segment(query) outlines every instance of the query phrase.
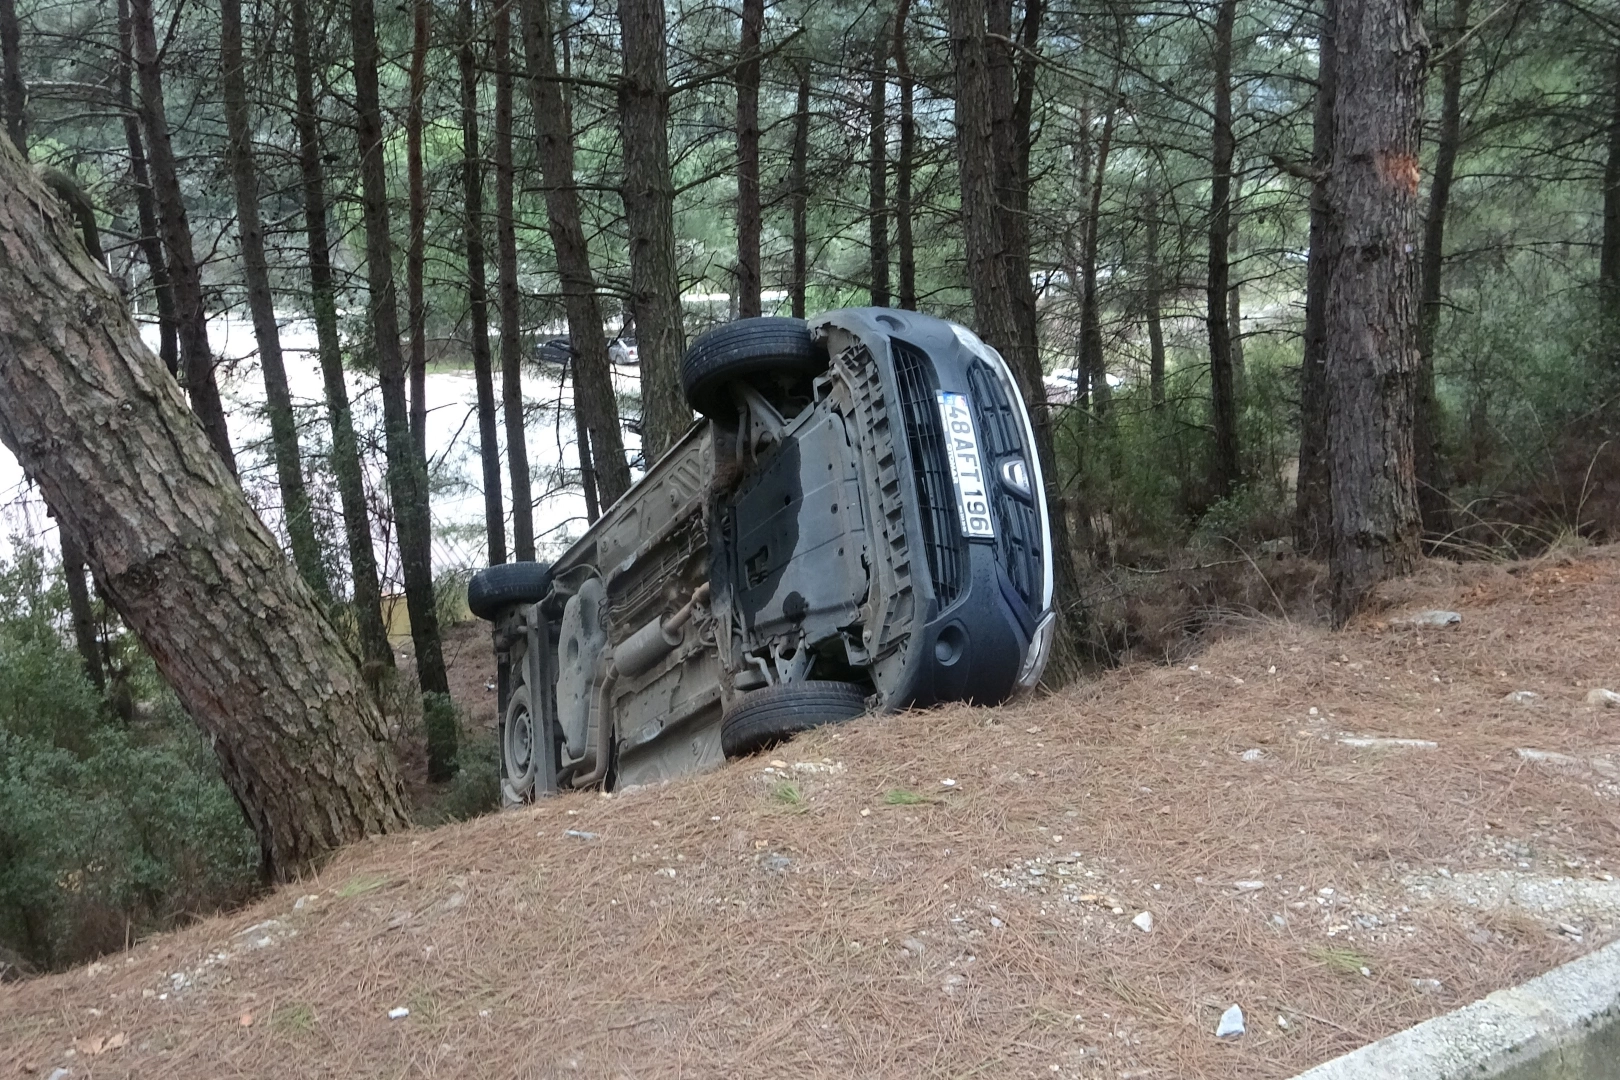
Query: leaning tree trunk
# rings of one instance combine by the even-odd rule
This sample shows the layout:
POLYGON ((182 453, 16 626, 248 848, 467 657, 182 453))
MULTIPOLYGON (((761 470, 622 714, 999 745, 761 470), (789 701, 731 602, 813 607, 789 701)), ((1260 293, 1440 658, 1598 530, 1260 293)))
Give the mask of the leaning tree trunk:
POLYGON ((668 148, 669 92, 666 63, 666 20, 663 0, 618 0, 623 53, 623 73, 618 92, 618 111, 623 160, 622 195, 629 241, 630 303, 636 318, 641 372, 643 447, 649 465, 673 445, 691 424, 691 412, 678 381, 678 368, 686 345, 675 253, 673 219, 674 187, 668 148))
POLYGON ((1331 461, 1328 440, 1328 414, 1326 308, 1331 268, 1328 251, 1330 210, 1328 176, 1333 163, 1333 125, 1337 62, 1334 27, 1338 0, 1324 0, 1319 26, 1319 67, 1313 119, 1312 169, 1301 372, 1299 384, 1300 414, 1294 528, 1295 549, 1300 555, 1319 556, 1326 554, 1332 530, 1331 461))
POLYGON ((759 95, 761 72, 760 47, 764 17, 765 0, 743 0, 737 74, 736 142, 737 146, 737 304, 739 318, 758 317, 761 313, 761 231, 759 95))
POLYGON ((140 88, 140 107, 149 149, 152 182, 159 210, 177 315, 181 367, 190 401, 216 451, 234 475, 235 461, 214 369, 214 359, 208 339, 203 292, 166 117, 152 0, 131 0, 131 35, 140 88))
POLYGON ((1417 323, 1415 284, 1422 76, 1426 49, 1415 0, 1339 0, 1337 18, 1338 85, 1333 114, 1334 160, 1329 186, 1330 208, 1328 255, 1331 266, 1326 311, 1333 529, 1330 560, 1335 624, 1344 625, 1379 579, 1409 571, 1417 554, 1420 526, 1413 471, 1412 421, 1417 323))
POLYGON ((511 0, 502 0, 493 17, 492 46, 496 76, 494 156, 496 190, 497 271, 500 324, 500 359, 502 375, 502 414, 506 437, 508 472, 512 491, 514 557, 521 561, 534 561, 536 554, 531 490, 523 409, 520 302, 514 201, 515 173, 513 154, 514 89, 511 62, 511 0))
POLYGON ((1229 258, 1232 170, 1234 151, 1231 106, 1231 59, 1236 0, 1223 0, 1218 4, 1214 35, 1214 103, 1212 149, 1211 213, 1209 226, 1206 324, 1210 359, 1211 411, 1214 440, 1210 477, 1211 492, 1217 498, 1229 497, 1241 480, 1231 330, 1229 323, 1229 258))
MULTIPOLYGON (((586 430, 585 445, 581 445, 582 468, 588 468, 601 505, 609 505, 629 489, 630 475, 619 426, 606 338, 575 185, 573 132, 570 107, 559 82, 549 0, 522 0, 522 30, 528 67, 528 85, 536 133, 537 157, 544 180, 548 222, 569 324, 577 422, 586 430)), ((637 308, 644 396, 647 392, 647 335, 637 308)), ((649 464, 655 451, 648 449, 649 464)))
POLYGON ((808 187, 807 177, 810 116, 810 81, 808 60, 800 60, 799 65, 793 135, 788 182, 791 220, 791 265, 789 287, 791 314, 797 318, 806 318, 808 275, 808 229, 807 225, 808 187))
POLYGON ((914 112, 915 80, 910 70, 906 37, 910 0, 899 0, 896 14, 893 48, 899 94, 899 141, 895 171, 895 245, 897 250, 899 307, 914 311, 917 305, 915 248, 913 230, 913 180, 915 165, 916 126, 914 112))
POLYGON ((318 110, 314 89, 312 45, 306 0, 289 0, 296 96, 296 119, 311 306, 332 441, 331 460, 342 509, 355 616, 362 656, 368 663, 394 668, 394 655, 382 618, 380 585, 358 444, 344 371, 337 315, 337 292, 332 270, 318 110))
POLYGON ((888 27, 884 21, 875 37, 872 74, 868 103, 868 209, 870 257, 869 290, 871 306, 886 307, 891 304, 889 227, 887 189, 887 61, 891 43, 888 27))
POLYGON ((227 154, 234 189, 243 274, 265 390, 272 451, 293 561, 308 586, 325 601, 331 597, 321 545, 315 531, 311 502, 305 482, 290 391, 280 341, 258 201, 258 182, 251 142, 251 121, 244 70, 241 0, 220 0, 222 90, 227 133, 227 154))
POLYGON ((404 798, 383 725, 345 645, 258 519, 159 360, 145 348, 113 283, 79 243, 72 225, 13 149, 0 147, 0 353, 0 438, 39 484, 66 534, 81 544, 103 593, 136 633, 183 704, 210 738, 225 778, 256 831, 268 870, 282 880, 294 878, 339 844, 406 825, 404 798))
MULTIPOLYGON (((404 358, 400 349, 378 75, 380 61, 372 0, 350 0, 350 25, 354 59, 355 103, 367 266, 368 300, 384 414, 386 468, 420 688, 424 695, 448 695, 448 682, 442 652, 428 550, 431 525, 425 464, 411 433, 404 358)), ((428 731, 429 779, 446 779, 453 773, 457 739, 453 717, 444 717, 440 709, 428 707, 427 714, 436 721, 428 731)))
POLYGON ((160 333, 159 353, 170 373, 179 376, 178 322, 153 192, 146 163, 139 115, 135 108, 132 83, 132 32, 129 15, 129 0, 118 0, 117 11, 120 40, 120 55, 118 68, 119 88, 118 92, 130 169, 130 182, 134 190, 140 234, 137 244, 146 263, 154 294, 160 333))
POLYGON ((463 139, 464 237, 466 247, 471 348, 476 385, 488 557, 490 565, 506 562, 505 528, 501 469, 492 363, 488 334, 488 307, 483 226, 482 164, 478 122, 478 83, 474 40, 475 24, 472 0, 460 0, 460 44, 457 54, 461 93, 461 114, 463 139))
POLYGON ((1434 347, 1441 314, 1445 222, 1461 138, 1461 96, 1470 0, 1455 0, 1453 7, 1454 32, 1442 66, 1442 104, 1434 168, 1426 213, 1420 277, 1421 301, 1418 334, 1418 370, 1413 434, 1418 501, 1425 532, 1437 538, 1450 531, 1449 507, 1440 470, 1440 429, 1434 366, 1434 347))

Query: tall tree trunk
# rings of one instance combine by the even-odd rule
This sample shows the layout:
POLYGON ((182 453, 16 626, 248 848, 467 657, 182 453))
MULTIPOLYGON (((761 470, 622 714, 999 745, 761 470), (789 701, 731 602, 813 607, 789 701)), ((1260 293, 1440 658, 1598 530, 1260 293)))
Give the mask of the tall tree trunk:
POLYGON ((1106 416, 1111 402, 1111 389, 1107 381, 1098 292, 1098 266, 1103 188, 1117 109, 1110 104, 1099 139, 1089 196, 1080 272, 1082 294, 1081 329, 1083 363, 1080 375, 1087 383, 1094 412, 1099 417, 1106 416))
POLYGON ((83 552, 66 530, 59 530, 59 541, 64 573, 64 581, 69 601, 69 612, 76 645, 86 676, 98 692, 105 692, 106 678, 90 595, 86 580, 86 562, 83 552))
POLYGON ((129 14, 129 0, 118 0, 117 11, 120 38, 119 79, 119 95, 126 145, 130 161, 130 180, 134 191, 140 235, 137 242, 147 266, 154 293, 159 322, 160 338, 159 355, 172 375, 179 376, 178 321, 155 201, 144 152, 140 117, 134 106, 132 29, 129 14))
POLYGON ((461 116, 463 136, 464 236, 467 255, 468 297, 472 356, 476 383, 487 540, 487 556, 490 564, 504 563, 507 557, 497 414, 488 330, 488 306, 483 223, 482 162, 478 122, 478 77, 474 45, 475 27, 473 0, 460 0, 460 45, 457 53, 461 92, 461 116))
POLYGON ((741 8, 741 26, 737 75, 737 243, 737 301, 739 318, 749 318, 761 315, 761 238, 759 93, 761 73, 760 47, 764 18, 765 0, 743 0, 741 8))
POLYGON ((1333 523, 1330 563, 1335 624, 1344 625, 1379 579, 1409 571, 1417 554, 1420 526, 1413 470, 1412 419, 1417 337, 1415 282, 1422 80, 1426 46, 1415 0, 1339 0, 1336 33, 1339 78, 1333 115, 1334 159, 1330 183, 1329 256, 1332 262, 1326 312, 1333 523))
POLYGON ((160 215, 178 321, 178 338, 182 371, 191 403, 212 445, 234 475, 235 462, 214 370, 214 361, 207 335, 207 322, 199 268, 194 251, 165 112, 152 0, 131 0, 132 43, 140 87, 140 107, 150 155, 151 177, 160 215))
POLYGON ((1449 503, 1440 469, 1440 421, 1434 370, 1435 339, 1441 315, 1445 222, 1461 138, 1461 96, 1467 32, 1471 0, 1453 0, 1453 31, 1442 67, 1442 103, 1434 169, 1428 201, 1420 273, 1421 290, 1413 438, 1418 502, 1425 532, 1437 538, 1450 531, 1449 503))
MULTIPOLYGON (((965 251, 976 326, 986 341, 1003 352, 1033 413, 1036 448, 1048 492, 1055 572, 1055 601, 1060 614, 1053 675, 1060 678, 1064 668, 1072 666, 1085 619, 1070 539, 1067 502, 1057 467, 1052 426, 1039 357, 1030 334, 1034 307, 1027 239, 1019 211, 1028 197, 1017 189, 1027 181, 1029 130, 1015 131, 1016 120, 1029 118, 1021 85, 1015 93, 1009 42, 1010 13, 1002 0, 950 0, 948 11, 956 91, 956 134, 965 251)), ((1034 0, 1026 8, 1024 40, 1032 47, 1041 9, 1034 0)))
POLYGON ((915 311, 917 304, 915 249, 913 231, 913 186, 916 130, 914 111, 915 82, 909 66, 906 37, 910 0, 898 0, 893 47, 899 93, 899 141, 895 172, 896 187, 894 208, 899 284, 899 307, 915 311))
POLYGON ((643 445, 649 465, 671 447, 691 423, 691 413, 679 384, 678 369, 685 347, 682 311, 674 245, 673 216, 674 188, 668 149, 668 94, 664 0, 618 0, 623 56, 623 76, 619 83, 618 110, 623 160, 622 195, 629 241, 630 303, 636 318, 641 370, 643 445))
POLYGON ((408 204, 408 235, 406 256, 407 330, 410 341, 409 365, 410 423, 412 437, 426 469, 426 404, 425 387, 426 365, 426 314, 424 285, 427 200, 423 155, 423 138, 427 56, 431 38, 432 0, 412 0, 413 32, 406 123, 408 204))
MULTIPOLYGON (((1614 335, 1613 327, 1620 326, 1620 46, 1616 46, 1612 59, 1612 95, 1603 196, 1603 231, 1601 240, 1599 281, 1604 313, 1611 323, 1610 336, 1614 335)), ((1620 363, 1620 348, 1609 349, 1612 362, 1620 363)))
POLYGON ((797 318, 806 318, 808 275, 808 230, 807 223, 808 191, 807 170, 808 166, 810 111, 810 76, 808 60, 800 60, 799 65, 789 177, 789 193, 791 216, 791 268, 789 288, 792 315, 797 318))
MULTIPOLYGON (((101 650, 86 580, 86 563, 82 550, 67 529, 58 528, 58 535, 65 587, 69 597, 69 612, 76 643, 86 675, 98 691, 105 691, 106 683, 101 650)), ((88 255, 99 265, 105 265, 94 208, 75 184, 59 173, 47 173, 44 178, 78 222, 81 239, 88 255)))
POLYGON ((536 554, 531 490, 522 395, 522 358, 520 304, 514 199, 515 177, 513 146, 514 93, 511 60, 511 0, 501 0, 494 15, 492 44, 496 77, 494 158, 496 178, 497 260, 500 321, 500 357, 502 376, 502 411, 506 437, 508 471, 512 492, 514 557, 520 561, 534 561, 536 554))
POLYGON ((1241 479, 1229 310, 1229 252, 1232 168, 1234 153, 1231 106, 1231 53, 1236 0, 1219 0, 1214 31, 1214 105, 1213 116, 1211 206, 1209 237, 1206 319, 1210 357, 1211 409, 1214 442, 1209 485, 1215 498, 1230 496, 1241 479))
POLYGON ((227 156, 233 181, 243 273, 265 389, 272 450, 293 561, 303 579, 323 602, 331 597, 322 548, 315 530, 311 502, 305 483, 290 390, 281 347, 258 203, 258 181, 251 143, 251 120, 246 88, 240 0, 219 0, 222 86, 227 134, 227 156))
POLYGON ((3 103, 7 133, 22 157, 27 158, 27 91, 21 68, 21 33, 15 0, 0 0, 0 99, 3 103))
POLYGON ((81 545, 104 595, 136 633, 187 710, 210 737, 224 776, 257 834, 268 870, 284 880, 310 870, 321 856, 345 842, 406 825, 404 798, 383 725, 346 647, 258 519, 156 357, 145 348, 112 281, 82 247, 38 180, 13 150, 0 146, 0 331, 9 344, 0 354, 0 439, 38 482, 66 534, 81 545))
POLYGON ((331 262, 318 110, 314 88, 314 64, 307 0, 289 0, 296 99, 296 122, 311 305, 332 442, 331 460, 341 502, 356 624, 363 658, 369 663, 395 667, 394 655, 382 618, 380 585, 358 444, 345 377, 337 314, 337 294, 331 262))
POLYGON ((1160 260, 1160 218, 1158 180, 1150 176, 1148 193, 1144 202, 1143 213, 1145 228, 1144 261, 1144 314, 1149 342, 1149 377, 1150 400, 1154 410, 1162 410, 1165 404, 1165 367, 1166 359, 1162 321, 1162 301, 1163 287, 1160 260))
POLYGON ((891 42, 886 20, 876 33, 868 107, 869 163, 868 176, 868 211, 870 256, 869 289, 871 306, 886 307, 891 304, 889 227, 887 197, 887 61, 891 42))
MULTIPOLYGON (((559 82, 549 0, 522 0, 522 30, 528 68, 528 86, 536 133, 537 158, 544 181, 548 221, 570 332, 577 422, 587 430, 581 448, 601 504, 611 504, 629 488, 630 479, 612 386, 606 338, 578 202, 571 109, 559 82)), ((637 307, 638 335, 644 380, 648 379, 646 336, 637 307)))
POLYGON ((1302 365, 1299 386, 1300 408, 1295 517, 1295 549, 1299 554, 1318 557, 1326 554, 1332 530, 1331 477, 1327 375, 1326 308, 1331 264, 1328 251, 1330 213, 1328 177, 1333 164, 1333 123, 1337 80, 1336 11, 1338 0, 1324 0, 1318 35, 1319 68, 1313 118, 1312 168, 1315 175, 1310 193, 1309 246, 1306 278, 1302 365))
POLYGON ((1231 268, 1241 261, 1239 244, 1240 234, 1241 176, 1238 171, 1240 166, 1235 165, 1229 204, 1231 211, 1229 218, 1230 226, 1228 234, 1228 324, 1235 400, 1239 402, 1243 399, 1246 375, 1242 322, 1241 281, 1234 276, 1231 268))
MULTIPOLYGON (((427 557, 431 525, 425 464, 412 436, 406 390, 406 370, 400 344, 378 76, 380 65, 373 0, 350 0, 350 25, 353 50, 357 134, 366 252, 369 315, 372 327, 384 413, 386 468, 419 683, 424 695, 448 695, 448 684, 440 639, 431 569, 427 557)), ((429 779, 446 780, 453 772, 457 742, 453 722, 428 731, 429 779)))

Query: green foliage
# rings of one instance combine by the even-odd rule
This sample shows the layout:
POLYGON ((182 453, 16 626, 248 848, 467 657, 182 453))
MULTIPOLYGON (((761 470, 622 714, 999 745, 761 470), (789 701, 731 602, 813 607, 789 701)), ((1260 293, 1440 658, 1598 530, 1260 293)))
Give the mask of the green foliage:
POLYGON ((462 739, 456 754, 456 771, 446 788, 416 815, 419 823, 429 825, 468 820, 498 810, 501 802, 500 779, 500 745, 492 732, 477 732, 462 739))
POLYGON ((458 768, 457 747, 460 723, 457 710, 449 695, 440 693, 423 693, 422 698, 423 723, 428 757, 428 779, 433 782, 448 781, 455 776, 458 768))
POLYGON ((211 752, 170 693, 145 694, 158 683, 149 663, 124 673, 143 705, 128 728, 112 717, 84 676, 64 631, 65 598, 37 549, 24 549, 13 563, 0 567, 0 764, 0 941, 42 968, 61 967, 121 946, 132 936, 243 898, 257 888, 258 849, 238 806, 220 779, 211 752))

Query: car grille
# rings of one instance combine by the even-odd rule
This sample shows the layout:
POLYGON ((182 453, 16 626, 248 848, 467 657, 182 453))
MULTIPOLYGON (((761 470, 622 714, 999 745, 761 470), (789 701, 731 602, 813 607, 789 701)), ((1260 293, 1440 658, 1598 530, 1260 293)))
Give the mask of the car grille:
POLYGON ((929 363, 921 351, 901 341, 891 340, 900 406, 917 489, 924 542, 935 594, 942 609, 955 601, 963 589, 967 563, 955 494, 943 438, 940 415, 929 363))
POLYGON ((1004 460, 1015 455, 1023 458, 1033 481, 1033 448, 1024 445, 1022 420, 1018 410, 993 372, 982 361, 974 364, 969 372, 969 387, 975 408, 982 453, 988 467, 997 474, 998 496, 993 500, 996 523, 998 561, 1005 570, 1012 585, 1031 609, 1038 609, 1042 601, 1043 571, 1042 532, 1037 507, 1001 489, 999 467, 1004 460))

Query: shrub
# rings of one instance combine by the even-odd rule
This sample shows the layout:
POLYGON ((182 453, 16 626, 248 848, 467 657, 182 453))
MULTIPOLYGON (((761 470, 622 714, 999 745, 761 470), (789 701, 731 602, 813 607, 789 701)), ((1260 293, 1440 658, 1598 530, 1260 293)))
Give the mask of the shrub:
POLYGON ((38 968, 59 968, 122 946, 136 935, 245 898, 258 887, 256 844, 203 739, 127 634, 113 641, 118 674, 143 705, 127 728, 106 707, 86 678, 66 634, 63 590, 37 550, 23 550, 11 564, 0 566, 0 948, 10 947, 38 968))

